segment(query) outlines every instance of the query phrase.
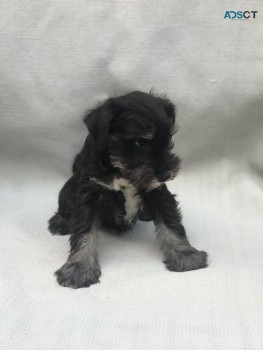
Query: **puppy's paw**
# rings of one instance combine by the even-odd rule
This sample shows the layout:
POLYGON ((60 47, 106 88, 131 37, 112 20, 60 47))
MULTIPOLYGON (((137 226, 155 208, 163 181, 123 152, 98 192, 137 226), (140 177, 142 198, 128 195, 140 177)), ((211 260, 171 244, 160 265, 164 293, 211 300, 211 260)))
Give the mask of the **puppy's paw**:
POLYGON ((55 235, 65 235, 69 234, 68 224, 67 219, 62 218, 59 214, 55 214, 48 222, 49 226, 48 227, 50 232, 55 235))
POLYGON ((77 288, 88 287, 93 284, 98 283, 101 273, 99 265, 90 266, 84 262, 66 262, 60 269, 55 272, 56 277, 59 284, 65 287, 77 288))
POLYGON ((208 266, 207 261, 207 253, 203 251, 199 251, 193 248, 193 250, 191 250, 183 252, 175 252, 172 257, 168 259, 164 262, 168 270, 173 271, 179 272, 186 271, 194 270, 207 267, 208 266))

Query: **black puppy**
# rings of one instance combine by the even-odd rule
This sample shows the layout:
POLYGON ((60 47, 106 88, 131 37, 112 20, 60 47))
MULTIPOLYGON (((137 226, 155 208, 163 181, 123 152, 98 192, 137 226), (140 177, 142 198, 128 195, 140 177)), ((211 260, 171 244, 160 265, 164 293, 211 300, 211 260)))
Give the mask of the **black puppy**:
POLYGON ((175 177, 179 169, 180 159, 171 153, 175 119, 175 106, 166 98, 136 91, 126 95, 109 99, 101 106, 95 109, 85 117, 85 122, 88 128, 89 133, 82 150, 75 160, 73 167, 74 174, 63 187, 59 196, 59 210, 49 221, 49 228, 52 233, 61 235, 70 234, 71 251, 68 260, 56 273, 58 283, 63 286, 76 288, 87 287, 98 282, 101 274, 98 258, 97 248, 98 234, 101 227, 119 233, 129 229, 137 219, 147 221, 153 220, 156 226, 157 236, 165 258, 164 263, 170 271, 186 271, 207 267, 207 254, 192 247, 187 239, 176 200, 166 187, 165 182, 175 177))

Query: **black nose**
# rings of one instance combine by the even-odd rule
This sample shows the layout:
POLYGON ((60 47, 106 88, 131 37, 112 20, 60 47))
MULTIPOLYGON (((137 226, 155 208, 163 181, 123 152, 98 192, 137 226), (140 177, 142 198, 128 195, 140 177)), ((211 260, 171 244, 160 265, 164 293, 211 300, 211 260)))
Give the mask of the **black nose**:
POLYGON ((162 173, 157 175, 157 177, 160 182, 164 182, 167 181, 170 177, 170 172, 168 171, 166 171, 162 173))

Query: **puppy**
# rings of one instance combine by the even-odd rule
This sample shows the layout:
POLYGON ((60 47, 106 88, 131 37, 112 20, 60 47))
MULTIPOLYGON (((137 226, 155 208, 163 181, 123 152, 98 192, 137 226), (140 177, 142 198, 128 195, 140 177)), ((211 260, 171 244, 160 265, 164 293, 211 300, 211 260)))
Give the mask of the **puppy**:
POLYGON ((177 201, 167 188, 165 182, 174 178, 179 170, 180 159, 171 153, 175 121, 175 106, 166 97, 135 91, 126 95, 110 99, 87 115, 85 119, 89 134, 80 153, 76 158, 73 167, 73 176, 66 182, 59 195, 59 207, 57 212, 49 221, 49 230, 54 234, 63 235, 70 234, 71 251, 67 261, 55 274, 60 285, 75 288, 87 287, 98 282, 101 274, 97 250, 98 236, 100 228, 113 231, 118 234, 127 230, 138 220, 148 221, 153 220, 156 226, 158 240, 165 259, 164 263, 170 271, 186 271, 207 267, 207 254, 192 247, 187 239, 177 201))

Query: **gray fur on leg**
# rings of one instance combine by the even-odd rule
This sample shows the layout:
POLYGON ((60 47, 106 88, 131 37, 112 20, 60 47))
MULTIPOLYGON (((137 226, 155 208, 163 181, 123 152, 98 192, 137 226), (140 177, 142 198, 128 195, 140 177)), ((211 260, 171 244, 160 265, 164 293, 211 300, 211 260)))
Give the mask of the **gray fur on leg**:
POLYGON ((169 270, 178 272, 185 271, 193 270, 207 267, 207 253, 203 251, 199 251, 192 247, 185 236, 182 236, 171 230, 163 223, 157 224, 157 237, 160 243, 161 249, 164 253, 165 259, 164 263, 169 270))
POLYGON ((100 268, 98 263, 97 244, 98 239, 96 227, 91 230, 91 231, 84 235, 82 239, 79 242, 77 248, 72 251, 66 263, 58 270, 55 273, 58 283, 63 286, 68 287, 75 288, 88 287, 91 285, 99 282, 99 278, 101 274, 100 268))

